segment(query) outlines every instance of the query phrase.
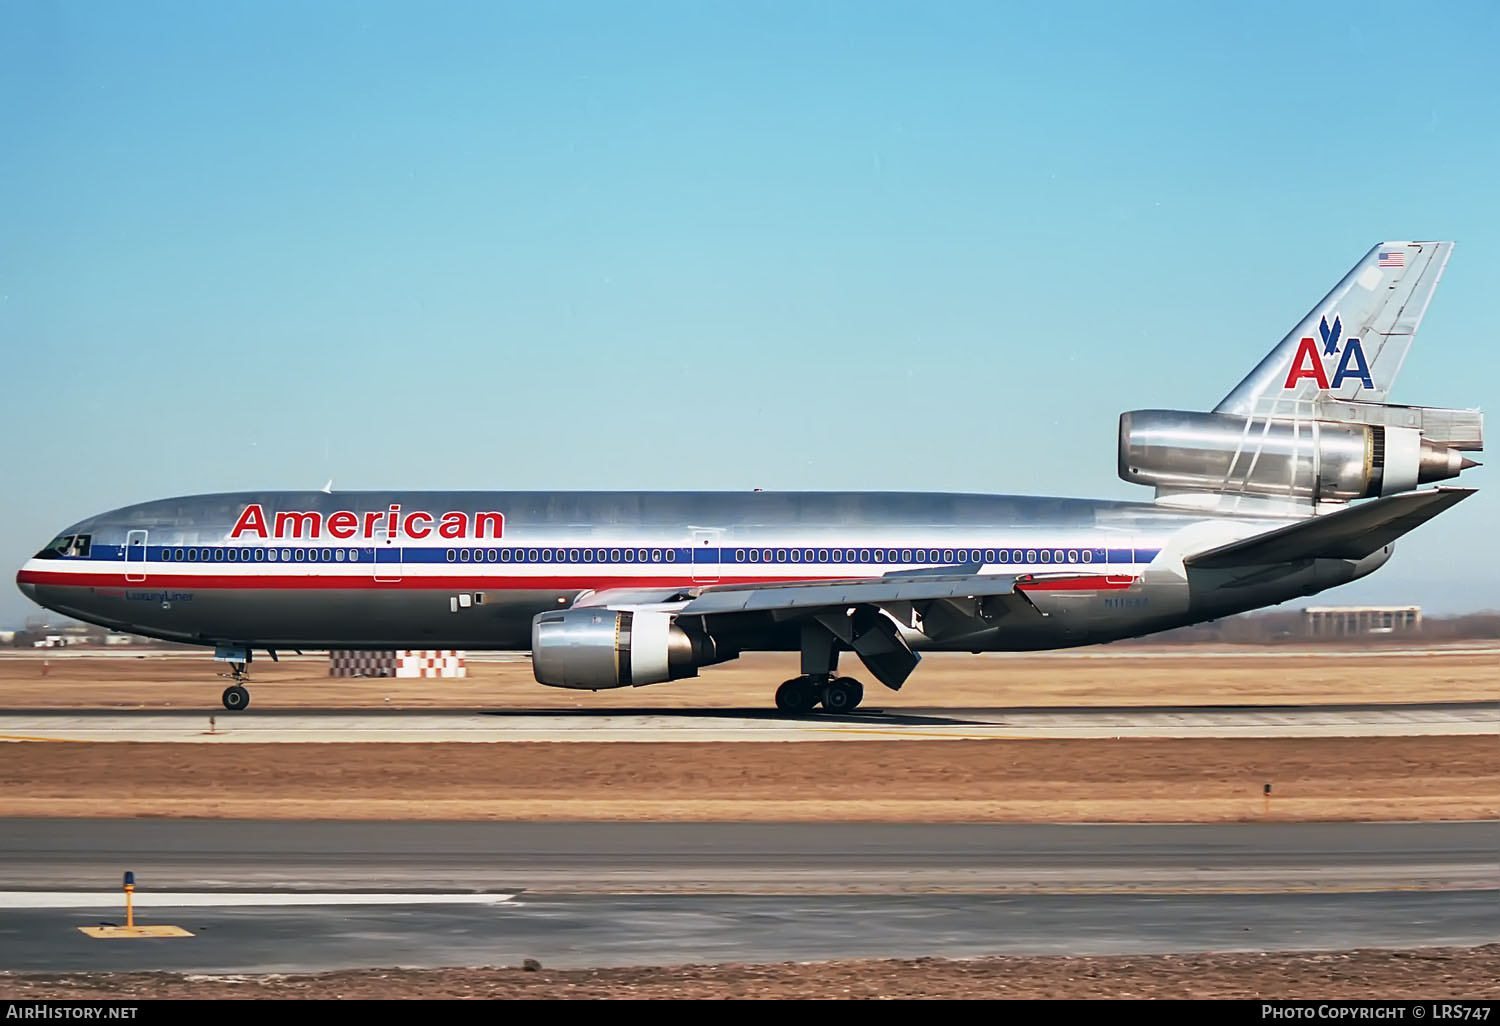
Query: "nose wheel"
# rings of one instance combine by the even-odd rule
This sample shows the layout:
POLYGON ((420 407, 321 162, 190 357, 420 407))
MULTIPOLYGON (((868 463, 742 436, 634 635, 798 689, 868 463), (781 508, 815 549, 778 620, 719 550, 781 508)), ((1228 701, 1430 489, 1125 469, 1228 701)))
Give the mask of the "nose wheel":
POLYGON ((248 681, 247 664, 240 662, 231 662, 231 674, 221 674, 221 676, 232 677, 233 683, 224 690, 221 700, 226 710, 233 711, 240 711, 248 707, 250 700, 250 694, 244 683, 248 681))

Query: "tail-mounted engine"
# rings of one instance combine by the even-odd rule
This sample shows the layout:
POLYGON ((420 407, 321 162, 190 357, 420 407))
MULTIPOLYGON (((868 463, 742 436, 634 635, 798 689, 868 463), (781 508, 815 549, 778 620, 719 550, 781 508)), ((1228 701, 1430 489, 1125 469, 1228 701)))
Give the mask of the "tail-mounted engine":
POLYGON ((1477 463, 1463 457, 1460 450, 1482 447, 1482 424, 1476 411, 1454 411, 1341 402, 1329 411, 1378 423, 1352 423, 1321 419, 1251 418, 1230 414, 1156 410, 1129 411, 1120 417, 1118 472, 1126 482, 1155 486, 1159 497, 1185 493, 1244 494, 1290 498, 1307 502, 1348 500, 1407 491, 1425 483, 1450 479, 1477 463), (1417 426, 1397 426, 1397 419, 1417 426))
POLYGON ((699 667, 735 658, 739 653, 726 650, 707 634, 691 633, 677 624, 672 613, 656 611, 631 611, 602 608, 579 608, 538 614, 532 621, 532 652, 534 675, 539 682, 550 686, 593 690, 643 685, 696 676, 699 667))

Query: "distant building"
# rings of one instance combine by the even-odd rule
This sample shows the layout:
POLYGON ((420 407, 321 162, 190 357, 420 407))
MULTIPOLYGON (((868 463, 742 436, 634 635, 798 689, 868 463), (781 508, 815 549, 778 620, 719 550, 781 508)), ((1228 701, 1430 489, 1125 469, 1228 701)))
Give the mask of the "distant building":
POLYGON ((1318 637, 1336 637, 1411 632, 1420 631, 1422 622, 1421 606, 1349 606, 1345 607, 1310 607, 1304 610, 1306 633, 1318 637))

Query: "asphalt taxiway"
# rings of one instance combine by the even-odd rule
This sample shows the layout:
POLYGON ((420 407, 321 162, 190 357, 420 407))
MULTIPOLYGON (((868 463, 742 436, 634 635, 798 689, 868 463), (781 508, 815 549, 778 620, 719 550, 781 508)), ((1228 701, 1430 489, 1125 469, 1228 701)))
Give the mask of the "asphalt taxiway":
POLYGON ((764 709, 640 710, 513 709, 484 711, 340 710, 193 711, 127 710, 10 710, 0 713, 0 741, 225 743, 368 742, 737 742, 1051 738, 1249 738, 1359 736, 1478 735, 1500 733, 1500 702, 1471 701, 1442 703, 1281 706, 1014 707, 1002 708, 863 709, 847 715, 813 714, 795 718, 764 709))
POLYGON ((513 965, 530 956, 556 967, 1022 953, 1119 954, 1205 950, 1271 950, 1478 944, 1500 936, 1500 823, 1145 826, 576 823, 547 824, 9 820, 0 823, 0 970, 172 969, 211 972, 285 972, 360 966, 513 965), (138 874, 138 922, 181 926, 194 936, 151 940, 101 940, 82 935, 78 927, 121 922, 124 910, 106 889, 126 867, 138 874), (93 892, 48 896, 43 888, 93 892))

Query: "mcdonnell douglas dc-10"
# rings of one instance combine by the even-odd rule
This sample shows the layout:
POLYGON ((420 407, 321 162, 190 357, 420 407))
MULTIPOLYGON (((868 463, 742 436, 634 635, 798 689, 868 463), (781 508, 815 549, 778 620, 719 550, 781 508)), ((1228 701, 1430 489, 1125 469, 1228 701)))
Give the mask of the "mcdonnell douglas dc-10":
POLYGON ((548 686, 596 690, 678 680, 749 651, 800 651, 801 675, 779 685, 774 702, 785 712, 849 711, 861 704, 863 685, 838 673, 840 654, 851 651, 878 682, 898 690, 927 651, 1039 650, 1134 637, 1306 596, 1366 576, 1389 560, 1394 540, 1473 493, 1471 488, 1418 488, 1477 465, 1461 453, 1483 449, 1480 411, 1392 405, 1385 402, 1452 249, 1448 242, 1387 242, 1375 247, 1211 412, 1136 410, 1119 418, 1118 471, 1126 481, 1155 488, 1154 501, 1131 502, 995 495, 864 492, 277 492, 217 494, 143 502, 68 526, 18 572, 19 588, 50 610, 119 631, 212 647, 233 672, 222 703, 243 710, 252 650, 448 648, 531 651, 536 680, 548 686))

